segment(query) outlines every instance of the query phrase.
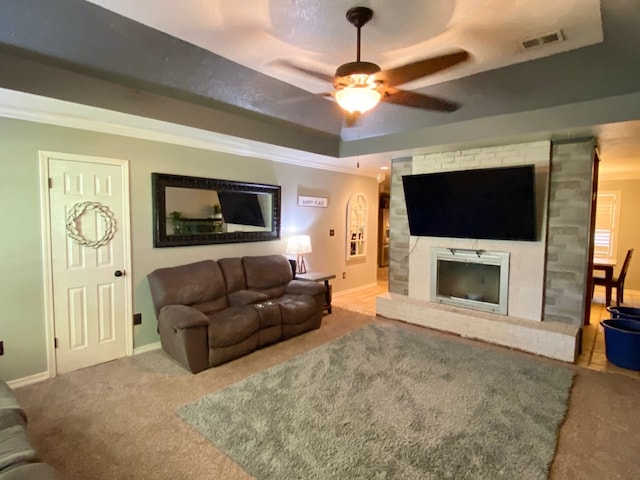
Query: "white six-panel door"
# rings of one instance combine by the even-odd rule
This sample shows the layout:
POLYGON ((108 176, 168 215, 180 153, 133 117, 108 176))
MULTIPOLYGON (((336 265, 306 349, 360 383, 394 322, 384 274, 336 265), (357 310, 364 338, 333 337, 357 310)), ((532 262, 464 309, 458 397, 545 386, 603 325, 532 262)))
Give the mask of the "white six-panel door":
POLYGON ((63 373, 119 358, 131 353, 131 335, 132 323, 130 302, 129 259, 128 197, 127 164, 122 161, 80 157, 73 155, 47 153, 46 163, 49 179, 49 199, 50 284, 55 342, 55 371, 63 373), (69 211, 81 211, 86 202, 96 202, 70 222, 69 211), (101 239, 108 239, 105 245, 96 247, 83 245, 83 241, 94 242, 101 239), (110 229, 113 233, 105 237, 105 232, 110 229))

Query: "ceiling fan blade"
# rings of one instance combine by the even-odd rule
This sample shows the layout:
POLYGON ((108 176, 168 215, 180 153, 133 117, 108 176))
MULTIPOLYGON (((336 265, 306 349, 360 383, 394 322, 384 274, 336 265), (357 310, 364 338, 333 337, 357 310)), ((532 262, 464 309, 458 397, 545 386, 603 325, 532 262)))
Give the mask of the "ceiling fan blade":
POLYGON ((278 99, 278 103, 281 105, 295 104, 298 103, 308 102, 314 97, 320 97, 329 98, 334 96, 334 92, 323 92, 321 93, 307 93, 300 95, 284 98, 278 99))
POLYGON ((334 80, 334 76, 312 70, 292 63, 286 60, 278 60, 272 63, 276 65, 282 66, 289 69, 300 72, 305 74, 325 81, 332 84, 334 80))
POLYGON ((447 112, 452 112, 458 109, 461 106, 457 103, 431 96, 426 95, 410 91, 395 89, 390 89, 387 94, 383 95, 381 100, 385 102, 414 108, 447 112))
POLYGON ((376 77, 384 80, 390 86, 400 85, 441 71, 463 62, 470 58, 470 54, 466 51, 461 51, 436 57, 425 59, 388 70, 380 72, 376 77))

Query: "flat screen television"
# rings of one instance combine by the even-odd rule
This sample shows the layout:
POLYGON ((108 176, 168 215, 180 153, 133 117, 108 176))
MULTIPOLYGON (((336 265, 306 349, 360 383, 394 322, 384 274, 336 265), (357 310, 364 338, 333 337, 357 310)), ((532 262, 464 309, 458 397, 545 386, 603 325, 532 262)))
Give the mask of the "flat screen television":
POLYGON ((423 236, 526 241, 536 241, 535 169, 533 165, 492 168, 402 176, 410 233, 414 236, 423 236))
POLYGON ((264 217, 256 194, 247 192, 227 191, 218 191, 218 195, 224 220, 226 223, 265 227, 264 217))

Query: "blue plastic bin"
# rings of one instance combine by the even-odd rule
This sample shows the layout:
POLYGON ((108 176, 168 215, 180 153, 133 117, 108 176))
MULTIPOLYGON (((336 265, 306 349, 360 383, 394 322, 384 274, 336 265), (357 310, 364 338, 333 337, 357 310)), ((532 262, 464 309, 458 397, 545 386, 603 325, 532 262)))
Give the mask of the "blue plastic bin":
POLYGON ((611 318, 625 318, 640 321, 640 308, 627 307, 619 306, 616 307, 612 306, 608 306, 607 309, 611 314, 611 318))
POLYGON ((640 321, 622 318, 612 318, 600 322, 604 329, 605 339, 605 350, 608 361, 620 367, 637 371, 640 371, 640 321))

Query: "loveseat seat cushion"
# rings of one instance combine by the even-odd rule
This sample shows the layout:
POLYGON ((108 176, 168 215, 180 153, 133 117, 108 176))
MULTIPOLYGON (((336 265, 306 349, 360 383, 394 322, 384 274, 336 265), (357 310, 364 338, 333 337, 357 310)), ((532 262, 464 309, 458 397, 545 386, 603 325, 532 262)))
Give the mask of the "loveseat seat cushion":
POLYGON ((282 255, 265 255, 263 256, 248 256, 242 257, 242 264, 244 269, 247 289, 259 291, 267 294, 271 298, 277 298, 284 294, 286 285, 292 280, 293 274, 290 263, 287 258, 282 255))
POLYGON ((227 347, 241 342, 257 332, 260 326, 258 314, 251 306, 231 306, 220 312, 216 312, 209 315, 208 340, 210 347, 227 347))
POLYGON ((316 312, 317 308, 314 298, 307 295, 286 294, 275 300, 281 307, 282 324, 298 324, 303 323, 310 319, 316 312))
POLYGON ((228 305, 226 295, 226 283, 218 263, 211 259, 184 265, 157 269, 148 275, 148 280, 152 295, 154 306, 157 314, 164 305, 185 305, 189 306, 202 304, 206 304, 206 311, 223 309, 228 305))

